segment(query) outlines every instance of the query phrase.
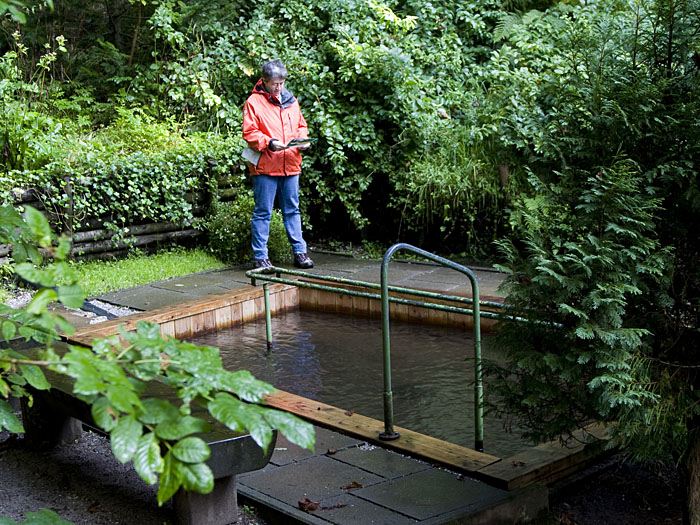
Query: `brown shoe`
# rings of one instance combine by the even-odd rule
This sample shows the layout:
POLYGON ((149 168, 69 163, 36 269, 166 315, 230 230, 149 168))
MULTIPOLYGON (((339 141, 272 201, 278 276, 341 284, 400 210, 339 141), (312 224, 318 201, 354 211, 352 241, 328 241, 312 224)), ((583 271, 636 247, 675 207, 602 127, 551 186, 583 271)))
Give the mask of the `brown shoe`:
POLYGON ((314 265, 312 260, 308 256, 306 253, 299 253, 294 255, 294 266, 298 268, 304 269, 308 269, 313 268, 314 265))
POLYGON ((273 266, 269 259, 255 259, 254 262, 254 269, 261 269, 260 273, 264 273, 266 274, 270 273, 274 273, 273 266))

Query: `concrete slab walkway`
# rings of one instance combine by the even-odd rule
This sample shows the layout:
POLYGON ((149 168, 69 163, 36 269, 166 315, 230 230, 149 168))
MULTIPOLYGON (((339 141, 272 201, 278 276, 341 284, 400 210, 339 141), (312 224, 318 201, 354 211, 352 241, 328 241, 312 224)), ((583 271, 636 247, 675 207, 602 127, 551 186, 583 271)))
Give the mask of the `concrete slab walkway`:
MULTIPOLYGON (((146 311, 155 309, 211 294, 242 287, 250 284, 250 279, 244 274, 249 268, 240 267, 209 271, 112 292, 96 297, 97 299, 120 306, 146 311)), ((458 294, 471 294, 471 286, 466 276, 454 270, 432 264, 417 262, 392 261, 389 266, 388 275, 390 285, 418 288, 427 290, 458 294)), ((381 261, 360 259, 323 253, 312 253, 316 266, 308 273, 346 278, 360 281, 376 283, 380 282, 381 261)), ((504 278, 504 274, 490 268, 471 268, 477 278, 481 297, 493 298, 499 295, 497 290, 504 278)), ((292 268, 291 264, 280 266, 292 268)))
MULTIPOLYGON (((270 464, 262 470, 238 476, 238 492, 240 500, 256 505, 269 520, 283 523, 340 524, 465 523, 514 523, 534 516, 548 506, 546 489, 538 488, 517 492, 508 492, 421 461, 404 456, 322 428, 317 428, 317 440, 314 453, 298 447, 279 436, 270 464)), ((243 268, 230 268, 171 279, 101 295, 96 299, 116 305, 146 311, 251 284, 243 268)), ((467 277, 451 269, 423 263, 392 261, 389 268, 390 284, 458 294, 470 293, 471 288, 467 277)), ((312 253, 316 266, 310 273, 334 276, 369 282, 380 282, 380 262, 322 253, 312 253)), ((493 300, 505 275, 489 268, 473 268, 479 283, 481 297, 493 300)))

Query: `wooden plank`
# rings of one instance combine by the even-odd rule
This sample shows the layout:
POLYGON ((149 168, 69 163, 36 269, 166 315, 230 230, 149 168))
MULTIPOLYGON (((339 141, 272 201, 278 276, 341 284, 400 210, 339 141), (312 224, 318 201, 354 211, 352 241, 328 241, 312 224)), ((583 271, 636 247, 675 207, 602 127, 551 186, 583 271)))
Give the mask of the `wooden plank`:
POLYGON ((138 321, 142 320, 146 321, 150 320, 151 316, 149 312, 140 312, 138 313, 92 325, 88 325, 77 329, 71 337, 77 337, 86 336, 89 334, 101 334, 99 335, 93 335, 93 337, 105 337, 107 333, 109 335, 118 333, 118 327, 123 324, 130 323, 134 328, 138 321))
POLYGON ((167 322, 160 325, 160 332, 162 336, 170 336, 175 337, 175 325, 174 321, 170 322, 167 322))
POLYGON ((379 433, 384 431, 384 423, 377 420, 279 390, 265 398, 268 405, 294 414, 317 425, 359 438, 408 455, 440 464, 462 472, 473 474, 488 465, 498 462, 499 458, 456 445, 403 428, 395 427, 400 436, 397 440, 383 441, 378 438, 379 433))
POLYGON ((512 490, 528 486, 534 483, 551 483, 568 475, 587 463, 591 458, 600 454, 607 443, 608 437, 605 428, 602 424, 595 423, 578 432, 575 441, 568 446, 563 446, 558 440, 542 444, 519 453, 496 464, 489 465, 479 470, 479 475, 488 482, 507 490, 512 490))
POLYGON ((377 299, 369 299, 369 316, 373 318, 381 318, 382 310, 381 301, 377 299))
POLYGON ((254 319, 258 319, 265 316, 265 306, 264 297, 261 296, 254 299, 253 302, 255 307, 254 312, 254 319))
MULTIPOLYGON (((270 292, 269 295, 269 306, 271 314, 273 315, 277 312, 279 308, 278 297, 279 294, 270 292)), ((262 304, 263 307, 261 313, 261 317, 265 317, 264 302, 264 298, 262 304)))
POLYGON ((203 320, 203 327, 205 331, 209 332, 214 330, 217 328, 216 313, 217 309, 210 310, 202 312, 203 320))
POLYGON ((218 308, 215 313, 216 321, 216 328, 222 328, 230 326, 232 323, 232 309, 230 305, 224 307, 218 308))
POLYGON ((348 315, 353 313, 353 296, 343 293, 339 293, 337 303, 337 310, 339 313, 348 315))
POLYGON ((351 296, 352 300, 352 314, 360 316, 366 316, 369 314, 370 306, 370 299, 365 297, 351 296))
POLYGON ((292 287, 285 291, 286 303, 286 309, 289 310, 296 308, 299 308, 300 302, 300 289, 297 287, 292 287))
MULTIPOLYGON (((101 337, 117 333, 118 327, 123 324, 130 330, 134 330, 136 322, 140 320, 148 321, 160 324, 196 314, 249 301, 251 299, 262 296, 262 287, 256 287, 248 286, 233 292, 227 291, 202 298, 194 299, 173 305, 145 312, 141 312, 95 325, 89 325, 79 329, 73 334, 72 339, 79 338, 92 334, 92 338, 101 337)), ((275 291, 294 287, 287 285, 273 284, 275 291)))
POLYGON ((281 291, 274 294, 273 295, 275 299, 275 312, 282 312, 286 310, 286 296, 284 291, 281 291))
POLYGON ((175 319, 175 337, 179 339, 181 338, 190 336, 192 334, 192 330, 191 317, 184 317, 186 318, 175 319))
POLYGON ((410 321, 409 310, 408 305, 404 304, 396 303, 390 303, 389 312, 390 310, 390 317, 392 320, 405 321, 410 321))
POLYGON ((317 301, 313 309, 327 312, 336 312, 336 304, 337 294, 328 292, 321 290, 316 290, 317 294, 316 293, 317 301))
POLYGON ((242 303, 236 303, 231 305, 231 324, 240 324, 243 322, 243 318, 242 303))
POLYGON ((251 320, 255 318, 255 306, 254 301, 250 300, 241 303, 241 321, 246 322, 251 320))
POLYGON ((203 313, 197 313, 189 316, 190 322, 190 334, 197 334, 205 332, 206 328, 205 324, 204 315, 203 313))

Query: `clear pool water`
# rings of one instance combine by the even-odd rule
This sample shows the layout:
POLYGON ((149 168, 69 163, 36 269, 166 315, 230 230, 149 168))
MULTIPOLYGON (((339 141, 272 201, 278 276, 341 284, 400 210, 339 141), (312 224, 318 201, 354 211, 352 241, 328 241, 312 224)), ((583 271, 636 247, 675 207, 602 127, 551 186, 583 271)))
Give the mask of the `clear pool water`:
MULTIPOLYGON (((191 343, 220 347, 225 368, 231 370, 246 369, 279 389, 383 421, 383 372, 381 324, 379 320, 308 311, 294 311, 274 317, 272 321, 273 347, 267 350, 265 319, 190 338, 191 343)), ((474 446, 473 419, 473 343, 470 332, 448 327, 427 326, 391 321, 392 383, 395 425, 470 448, 474 446)), ((485 452, 501 457, 507 457, 530 446, 520 438, 520 432, 515 428, 505 432, 503 421, 486 415, 484 423, 485 452)), ((499 359, 489 348, 487 337, 482 342, 483 358, 499 359)), ((488 384, 484 392, 488 397, 488 384)))

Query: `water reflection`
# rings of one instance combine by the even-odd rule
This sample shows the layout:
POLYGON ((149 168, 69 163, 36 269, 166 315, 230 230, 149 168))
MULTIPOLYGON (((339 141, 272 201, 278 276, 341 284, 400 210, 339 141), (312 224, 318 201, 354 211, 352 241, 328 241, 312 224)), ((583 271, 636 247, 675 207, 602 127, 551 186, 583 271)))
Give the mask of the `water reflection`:
MULTIPOLYGON (((257 377, 273 384, 279 389, 381 420, 383 416, 383 378, 381 325, 378 320, 334 315, 321 312, 294 311, 272 318, 273 347, 267 350, 264 319, 192 338, 192 342, 220 347, 225 369, 248 369, 257 377)), ((473 342, 469 333, 448 327, 421 326, 391 321, 391 350, 395 424, 447 441, 469 447, 473 447, 473 342)), ((527 447, 516 427, 512 433, 504 432, 502 420, 486 416, 484 423, 485 451, 496 456, 507 457, 527 447)), ((485 338, 481 345, 484 358, 498 359, 485 338)), ((488 397, 488 384, 484 392, 488 397)))

